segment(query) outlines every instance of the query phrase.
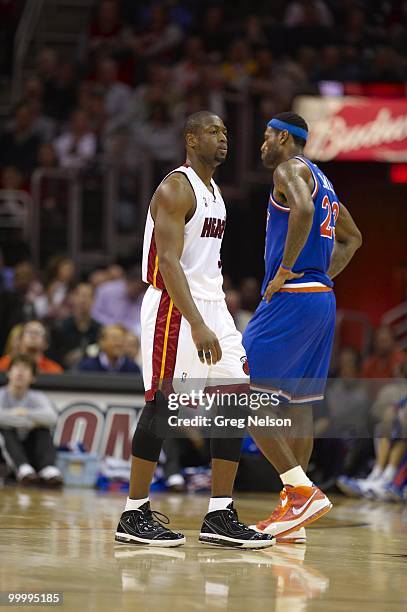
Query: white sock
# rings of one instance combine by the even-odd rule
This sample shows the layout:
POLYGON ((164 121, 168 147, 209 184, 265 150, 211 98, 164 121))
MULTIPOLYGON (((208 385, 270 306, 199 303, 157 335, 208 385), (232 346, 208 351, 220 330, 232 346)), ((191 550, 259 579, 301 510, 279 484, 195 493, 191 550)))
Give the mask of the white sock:
POLYGON ((16 477, 18 481, 22 480, 24 478, 29 475, 33 475, 36 473, 35 472, 34 468, 30 465, 26 463, 19 466, 16 476, 16 477))
POLYGON ((310 487, 314 485, 309 479, 304 471, 301 466, 297 466, 279 475, 284 485, 290 485, 295 487, 298 486, 306 486, 310 487))
POLYGON ((137 510, 145 503, 149 501, 149 497, 144 498, 140 499, 130 499, 128 496, 126 503, 125 510, 123 511, 128 511, 137 510))
POLYGON ((397 471, 397 470, 394 466, 390 465, 388 465, 383 472, 381 476, 380 480, 387 484, 392 482, 397 471))
POLYGON ((375 480, 381 477, 381 476, 383 472, 382 468, 378 465, 375 464, 371 472, 367 477, 366 480, 375 480))
POLYGON ((212 511, 222 510, 226 509, 229 504, 233 502, 232 498, 228 497, 211 497, 209 501, 208 513, 209 512, 214 512, 212 511))

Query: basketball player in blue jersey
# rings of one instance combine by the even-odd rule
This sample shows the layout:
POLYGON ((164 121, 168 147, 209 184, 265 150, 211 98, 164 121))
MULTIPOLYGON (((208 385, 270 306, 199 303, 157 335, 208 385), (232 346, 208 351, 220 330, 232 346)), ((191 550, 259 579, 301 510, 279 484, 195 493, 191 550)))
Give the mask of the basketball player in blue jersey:
POLYGON ((304 119, 294 113, 280 113, 267 124, 261 151, 262 161, 273 173, 273 183, 268 204, 265 253, 265 275, 262 290, 263 297, 243 336, 243 344, 247 354, 252 388, 258 391, 278 391, 281 402, 279 410, 291 418, 300 434, 266 437, 258 430, 250 431, 260 449, 279 472, 284 488, 280 495, 281 502, 268 519, 257 522, 256 529, 277 536, 277 541, 294 542, 306 542, 305 527, 330 510, 332 505, 326 495, 311 483, 305 473, 313 447, 312 426, 312 402, 323 399, 333 342, 335 321, 335 302, 332 279, 346 267, 361 244, 361 235, 349 212, 340 202, 331 183, 319 168, 302 154, 308 135, 308 128, 304 119))

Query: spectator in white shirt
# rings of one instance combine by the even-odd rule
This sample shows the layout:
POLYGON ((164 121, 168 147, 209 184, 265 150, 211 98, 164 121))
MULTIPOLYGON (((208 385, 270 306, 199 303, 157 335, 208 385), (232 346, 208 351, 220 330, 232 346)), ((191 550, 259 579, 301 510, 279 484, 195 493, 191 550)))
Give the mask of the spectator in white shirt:
POLYGON ((98 63, 97 77, 98 83, 103 87, 105 98, 105 108, 108 118, 114 118, 127 112, 132 95, 132 91, 130 87, 118 80, 118 71, 117 62, 110 58, 104 58, 98 63))
POLYGON ((8 371, 8 384, 0 390, 0 449, 6 462, 15 475, 18 483, 23 486, 39 484, 49 487, 60 487, 62 483, 61 473, 55 466, 56 452, 50 431, 56 424, 57 416, 51 402, 43 392, 29 390, 36 373, 36 364, 29 356, 19 354, 15 356, 11 361, 8 371))
POLYGON ((83 167, 92 160, 96 153, 97 145, 97 141, 94 133, 90 130, 88 116, 82 110, 77 110, 72 115, 69 129, 55 140, 54 146, 61 166, 79 169, 83 167))

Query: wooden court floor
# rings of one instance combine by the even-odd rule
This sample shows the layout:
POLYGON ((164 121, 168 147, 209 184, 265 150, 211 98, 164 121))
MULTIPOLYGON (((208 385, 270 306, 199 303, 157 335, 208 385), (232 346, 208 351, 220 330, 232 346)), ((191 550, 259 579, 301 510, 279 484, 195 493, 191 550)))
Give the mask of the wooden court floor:
MULTIPOLYGON (((186 533, 187 545, 173 549, 148 549, 115 544, 113 533, 124 503, 124 496, 79 489, 53 493, 15 488, 2 488, 0 494, 0 592, 63 592, 65 601, 59 609, 66 611, 131 611, 166 612, 209 610, 217 611, 230 610, 253 612, 344 612, 400 612, 407 609, 407 507, 336 497, 334 509, 309 530, 307 546, 279 545, 264 551, 239 551, 206 546, 197 542, 197 533, 208 502, 205 496, 155 495, 153 507, 171 517, 171 526, 186 533)), ((236 498, 240 517, 249 523, 266 516, 276 503, 276 495, 240 495, 236 498)), ((36 606, 36 610, 46 610, 47 606, 36 606)), ((27 605, 18 609, 30 610, 27 605)))

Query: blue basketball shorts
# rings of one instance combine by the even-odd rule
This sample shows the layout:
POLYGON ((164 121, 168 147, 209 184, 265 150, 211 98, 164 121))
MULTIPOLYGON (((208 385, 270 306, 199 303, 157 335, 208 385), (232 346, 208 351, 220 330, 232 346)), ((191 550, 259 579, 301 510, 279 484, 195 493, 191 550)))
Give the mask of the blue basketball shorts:
POLYGON ((334 291, 324 292, 281 292, 274 294, 269 303, 262 300, 243 334, 243 345, 247 354, 252 390, 277 392, 283 401, 293 403, 306 403, 323 399, 329 367, 334 337, 336 306, 334 291))

